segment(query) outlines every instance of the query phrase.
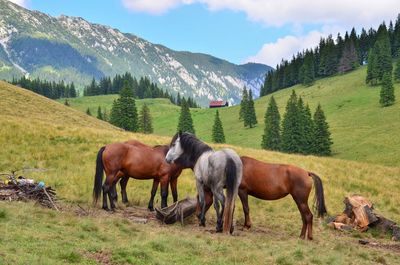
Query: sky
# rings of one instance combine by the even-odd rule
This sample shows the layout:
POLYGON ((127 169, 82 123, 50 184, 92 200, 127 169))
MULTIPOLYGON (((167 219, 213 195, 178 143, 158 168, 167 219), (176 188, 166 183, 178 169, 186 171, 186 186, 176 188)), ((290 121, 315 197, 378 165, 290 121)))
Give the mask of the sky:
POLYGON ((175 50, 206 53, 239 64, 250 62, 263 63, 274 67, 283 59, 290 59, 292 55, 307 48, 314 47, 318 44, 320 38, 332 34, 335 38, 339 31, 343 36, 346 30, 350 31, 353 25, 359 33, 362 28, 376 27, 383 21, 395 20, 400 10, 400 0, 337 0, 333 1, 321 0, 56 0, 11 0, 29 9, 36 10, 55 16, 63 15, 74 16, 79 16, 91 22, 107 25, 127 33, 132 33, 151 42, 164 45, 175 50))

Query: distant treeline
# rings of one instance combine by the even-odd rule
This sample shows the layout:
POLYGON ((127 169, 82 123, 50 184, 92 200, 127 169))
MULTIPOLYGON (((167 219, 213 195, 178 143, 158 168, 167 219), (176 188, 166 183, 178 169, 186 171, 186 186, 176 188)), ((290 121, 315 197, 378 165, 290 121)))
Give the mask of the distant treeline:
POLYGON ((344 38, 339 33, 334 41, 332 34, 325 38, 321 38, 318 46, 313 49, 308 49, 296 55, 290 61, 284 60, 276 66, 276 70, 267 73, 264 84, 261 88, 260 96, 264 96, 278 90, 292 86, 297 84, 312 85, 315 79, 334 75, 340 73, 344 73, 354 69, 361 65, 369 62, 369 54, 374 47, 376 42, 386 37, 391 44, 387 48, 392 58, 398 58, 400 54, 400 13, 395 23, 390 22, 388 28, 384 22, 379 27, 377 31, 371 27, 368 31, 363 28, 359 36, 353 27, 350 33, 346 32, 344 38))
POLYGON ((23 88, 27 89, 36 93, 52 99, 67 98, 72 98, 77 96, 77 92, 75 88, 74 83, 67 84, 63 81, 57 82, 51 82, 37 78, 32 80, 25 77, 21 77, 20 79, 13 78, 11 82, 13 85, 17 85, 23 88))
MULTIPOLYGON (((87 96, 101 95, 114 94, 118 94, 126 83, 130 89, 132 89, 135 98, 143 99, 146 98, 168 98, 172 103, 176 105, 180 105, 182 99, 179 92, 176 97, 164 90, 158 87, 156 83, 152 83, 147 77, 142 77, 138 80, 129 73, 128 72, 120 76, 118 73, 112 80, 110 77, 101 78, 98 83, 94 78, 89 85, 84 88, 84 95, 87 96)), ((198 104, 190 97, 185 99, 191 108, 199 108, 198 104)))

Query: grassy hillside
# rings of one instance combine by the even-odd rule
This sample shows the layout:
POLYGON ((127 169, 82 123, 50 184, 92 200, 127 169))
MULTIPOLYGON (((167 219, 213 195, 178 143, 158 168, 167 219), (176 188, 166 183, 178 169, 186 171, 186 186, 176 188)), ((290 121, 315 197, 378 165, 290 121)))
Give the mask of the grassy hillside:
MULTIPOLYGON (((240 231, 243 218, 240 202, 234 216, 238 223, 236 236, 226 236, 212 233, 215 225, 215 213, 211 209, 207 216, 207 228, 198 227, 195 220, 183 227, 179 224, 168 226, 152 221, 146 224, 136 224, 121 217, 121 210, 114 215, 90 208, 96 153, 101 146, 110 142, 137 139, 148 144, 168 143, 170 137, 126 133, 82 113, 22 89, 0 82, 0 144, 2 148, 0 155, 0 172, 23 168, 28 169, 22 174, 45 182, 55 188, 64 202, 64 213, 59 213, 30 204, 0 202, 0 264, 63 264, 67 263, 96 264, 95 260, 109 259, 116 264, 374 264, 394 264, 398 261, 399 255, 384 249, 363 247, 357 243, 359 238, 367 238, 376 241, 388 242, 388 236, 379 237, 374 231, 366 233, 342 233, 330 230, 316 219, 314 223, 314 242, 298 240, 301 225, 300 216, 294 203, 290 197, 281 200, 270 202, 249 198, 253 227, 250 231, 240 231), (93 214, 85 217, 74 214, 78 203, 93 214)), ((370 198, 375 204, 377 211, 394 220, 400 220, 398 207, 400 183, 400 168, 380 166, 336 159, 297 156, 239 147, 232 147, 242 155, 248 155, 266 161, 294 164, 315 172, 322 177, 329 213, 334 214, 343 211, 342 198, 349 194, 358 193, 370 198)), ((131 181, 128 186, 128 195, 133 205, 146 206, 152 181, 131 181)), ((193 173, 187 169, 180 178, 178 186, 180 198, 196 195, 193 173)), ((160 200, 158 193, 155 201, 158 206, 160 200)), ((223 146, 213 145, 217 149, 223 146)))
MULTIPOLYGON (((380 87, 370 87, 365 85, 366 67, 361 68, 348 74, 318 80, 313 86, 306 88, 300 85, 273 93, 278 103, 281 116, 283 116, 287 100, 293 89, 309 104, 313 113, 317 105, 321 103, 326 115, 332 132, 334 157, 371 163, 393 166, 400 166, 399 152, 400 146, 400 135, 396 132, 400 131, 400 84, 395 84, 397 103, 393 106, 384 109, 379 106, 379 93, 380 87)), ((264 126, 263 119, 270 95, 256 100, 255 105, 259 125, 252 129, 244 129, 242 122, 238 121, 238 107, 231 107, 219 110, 225 131, 227 143, 252 148, 260 148, 261 138, 264 126)), ((179 113, 179 109, 166 101, 158 100, 143 100, 151 104, 150 108, 153 116, 155 133, 170 136, 175 132, 179 113)), ((214 114, 215 110, 209 109, 191 110, 197 135, 203 139, 210 141, 214 114)), ((116 96, 111 96, 88 97, 71 100, 72 107, 85 111, 88 106, 95 114, 99 105, 106 106, 110 111, 112 101, 116 96)), ((143 104, 139 100, 138 105, 143 104)))

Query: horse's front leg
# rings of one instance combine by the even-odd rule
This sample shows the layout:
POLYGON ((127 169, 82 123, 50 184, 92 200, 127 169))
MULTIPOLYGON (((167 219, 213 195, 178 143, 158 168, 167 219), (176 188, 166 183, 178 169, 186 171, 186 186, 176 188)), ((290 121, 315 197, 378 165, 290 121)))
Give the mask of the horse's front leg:
POLYGON ((162 177, 160 181, 161 187, 161 208, 163 208, 167 207, 168 190, 168 186, 169 180, 168 175, 166 175, 162 177))
POLYGON ((158 188, 159 182, 160 181, 156 178, 153 179, 153 184, 151 192, 151 196, 148 204, 148 208, 150 211, 154 211, 154 198, 156 194, 158 188))
POLYGON ((178 199, 177 184, 177 179, 179 179, 175 176, 173 176, 170 182, 171 191, 172 193, 174 203, 175 201, 176 203, 178 199))
POLYGON ((204 186, 201 181, 197 180, 196 181, 196 185, 198 193, 199 202, 201 211, 200 212, 200 218, 199 216, 200 222, 199 226, 205 226, 206 219, 205 218, 205 208, 206 204, 205 201, 204 186))

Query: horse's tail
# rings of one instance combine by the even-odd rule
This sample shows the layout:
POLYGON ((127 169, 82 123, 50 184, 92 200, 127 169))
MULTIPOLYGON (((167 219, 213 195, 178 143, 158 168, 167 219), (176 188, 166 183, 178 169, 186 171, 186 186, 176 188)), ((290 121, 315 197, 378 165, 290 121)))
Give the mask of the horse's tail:
POLYGON ((224 214, 223 231, 225 234, 230 232, 233 220, 233 216, 235 204, 235 199, 238 193, 238 188, 237 181, 238 183, 237 168, 235 163, 232 158, 228 157, 227 159, 225 171, 226 175, 226 186, 227 194, 225 202, 224 214))
POLYGON ((93 198, 93 204, 96 205, 99 197, 101 193, 102 187, 103 175, 103 171, 104 169, 102 156, 105 149, 105 146, 104 146, 100 148, 97 155, 96 164, 96 170, 94 179, 93 198))
POLYGON ((316 206, 318 217, 323 217, 326 213, 327 215, 327 210, 325 204, 324 192, 323 187, 322 181, 320 177, 314 173, 310 172, 309 173, 309 177, 310 175, 313 179, 315 188, 316 206))

